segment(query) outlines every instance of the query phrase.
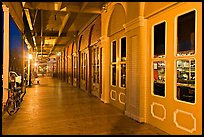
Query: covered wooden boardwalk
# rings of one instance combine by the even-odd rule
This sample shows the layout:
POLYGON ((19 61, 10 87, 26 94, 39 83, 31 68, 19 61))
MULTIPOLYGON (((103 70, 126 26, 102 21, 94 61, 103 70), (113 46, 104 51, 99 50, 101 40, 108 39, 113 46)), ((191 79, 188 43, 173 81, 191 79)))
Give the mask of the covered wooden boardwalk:
POLYGON ((2 134, 5 135, 68 135, 73 134, 92 135, 125 134, 148 135, 166 134, 166 133, 158 129, 147 124, 137 122, 126 116, 119 110, 111 105, 102 103, 99 99, 79 89, 69 86, 64 82, 60 80, 49 77, 40 78, 40 85, 34 85, 30 88, 27 88, 27 92, 25 96, 20 109, 14 116, 10 116, 6 113, 3 114, 2 119, 2 134))

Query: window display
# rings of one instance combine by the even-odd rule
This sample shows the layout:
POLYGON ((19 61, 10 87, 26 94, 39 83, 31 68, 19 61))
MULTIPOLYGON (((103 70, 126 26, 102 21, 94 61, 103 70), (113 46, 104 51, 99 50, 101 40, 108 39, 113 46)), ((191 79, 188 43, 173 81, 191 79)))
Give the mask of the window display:
POLYGON ((125 89, 126 85, 126 64, 122 64, 121 67, 121 87, 124 87, 125 89))
POLYGON ((177 65, 177 99, 180 100, 193 103, 195 102, 195 61, 194 59, 186 60, 188 59, 184 59, 180 60, 177 60, 176 67, 177 65))
POLYGON ((83 70, 84 66, 84 53, 81 53, 81 63, 80 61, 81 65, 80 76, 82 80, 84 80, 84 76, 83 78, 84 74, 83 76, 84 72, 84 68, 83 70))
POLYGON ((99 83, 99 47, 97 47, 93 49, 92 56, 92 73, 93 83, 99 83))
POLYGON ((116 86, 116 64, 113 64, 112 67, 112 85, 116 86))
POLYGON ((165 96, 165 62, 163 61, 154 61, 153 66, 154 72, 153 70, 154 78, 153 92, 155 95, 164 96, 165 96))

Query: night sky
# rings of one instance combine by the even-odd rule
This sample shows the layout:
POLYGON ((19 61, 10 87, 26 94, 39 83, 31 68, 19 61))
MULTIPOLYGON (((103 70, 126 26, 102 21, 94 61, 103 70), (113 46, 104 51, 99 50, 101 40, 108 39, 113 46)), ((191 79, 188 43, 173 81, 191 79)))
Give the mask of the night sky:
MULTIPOLYGON (((15 61, 17 63, 14 67, 18 70, 22 69, 20 64, 17 64, 22 61, 22 42, 21 33, 13 20, 13 19, 10 14, 9 21, 9 42, 10 46, 9 48, 10 52, 9 55, 10 53, 9 62, 10 62, 9 65, 11 67, 13 65, 14 61, 13 61, 15 57, 15 61)), ((4 29, 3 26, 4 21, 3 14, 3 9, 2 12, 2 52, 3 50, 3 33, 4 29)), ((24 44, 24 51, 27 52, 27 46, 24 41, 25 46, 24 44)), ((2 66, 3 64, 3 57, 2 58, 2 66)), ((3 54, 1 55, 3 56, 3 54)))

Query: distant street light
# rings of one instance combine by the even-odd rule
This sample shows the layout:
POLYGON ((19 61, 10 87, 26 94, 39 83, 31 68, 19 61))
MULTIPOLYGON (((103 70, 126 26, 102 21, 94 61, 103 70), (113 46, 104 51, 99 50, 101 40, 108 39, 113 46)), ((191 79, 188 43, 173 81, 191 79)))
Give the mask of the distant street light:
POLYGON ((59 52, 55 55, 60 56, 61 56, 61 52, 59 52))
POLYGON ((34 65, 36 68, 38 66, 37 62, 35 62, 34 65))
POLYGON ((28 59, 32 59, 32 54, 28 54, 28 59))

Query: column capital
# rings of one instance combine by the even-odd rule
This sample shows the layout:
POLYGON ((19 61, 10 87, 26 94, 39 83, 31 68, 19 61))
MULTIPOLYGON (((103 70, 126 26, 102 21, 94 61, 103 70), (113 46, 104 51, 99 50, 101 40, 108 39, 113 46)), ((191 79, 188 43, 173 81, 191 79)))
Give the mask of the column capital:
POLYGON ((6 5, 2 5, 3 11, 4 12, 8 12, 9 10, 9 9, 6 5))
POLYGON ((105 36, 101 36, 100 38, 101 42, 103 42, 107 40, 108 40, 109 37, 104 35, 105 36))
POLYGON ((123 27, 124 27, 126 32, 127 32, 138 27, 144 26, 146 19, 143 18, 145 17, 140 16, 139 17, 132 20, 123 25, 123 27))

